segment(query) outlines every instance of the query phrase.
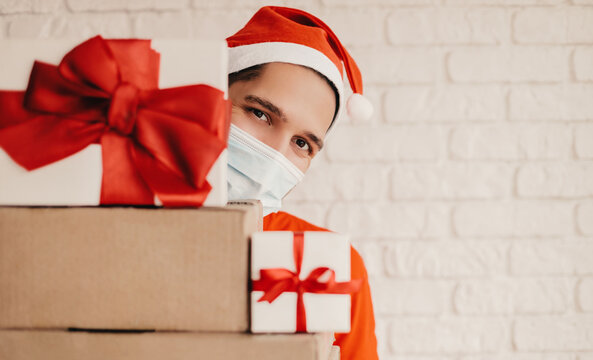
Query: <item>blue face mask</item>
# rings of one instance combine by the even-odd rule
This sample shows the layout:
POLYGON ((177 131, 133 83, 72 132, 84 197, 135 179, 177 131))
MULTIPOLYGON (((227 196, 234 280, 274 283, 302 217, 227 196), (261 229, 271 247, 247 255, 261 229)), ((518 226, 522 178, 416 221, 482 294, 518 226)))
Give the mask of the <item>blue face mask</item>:
POLYGON ((279 210, 281 206, 281 200, 291 189, 301 181, 304 175, 297 167, 279 152, 232 124, 231 125, 228 144, 228 194, 229 200, 235 200, 256 199, 262 202, 264 216, 279 210))

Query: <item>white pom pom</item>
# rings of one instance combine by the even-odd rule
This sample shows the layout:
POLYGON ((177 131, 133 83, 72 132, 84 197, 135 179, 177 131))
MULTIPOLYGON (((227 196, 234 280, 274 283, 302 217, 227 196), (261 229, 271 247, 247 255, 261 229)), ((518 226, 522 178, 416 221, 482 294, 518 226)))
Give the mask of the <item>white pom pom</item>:
POLYGON ((347 112, 350 118, 358 120, 369 120, 373 113, 373 106, 369 100, 362 95, 357 93, 353 93, 349 98, 347 102, 347 112))

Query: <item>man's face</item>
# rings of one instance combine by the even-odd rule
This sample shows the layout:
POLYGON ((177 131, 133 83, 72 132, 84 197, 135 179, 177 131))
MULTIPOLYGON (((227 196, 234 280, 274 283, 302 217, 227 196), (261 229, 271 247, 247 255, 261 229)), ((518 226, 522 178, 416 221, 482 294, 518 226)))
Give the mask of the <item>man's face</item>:
POLYGON ((281 153, 301 170, 305 172, 309 166, 312 158, 321 150, 326 132, 333 119, 335 108, 335 96, 333 91, 323 78, 310 69, 296 65, 284 63, 269 63, 263 69, 260 75, 255 79, 247 81, 238 81, 229 86, 229 95, 233 105, 231 121, 235 125, 281 153))

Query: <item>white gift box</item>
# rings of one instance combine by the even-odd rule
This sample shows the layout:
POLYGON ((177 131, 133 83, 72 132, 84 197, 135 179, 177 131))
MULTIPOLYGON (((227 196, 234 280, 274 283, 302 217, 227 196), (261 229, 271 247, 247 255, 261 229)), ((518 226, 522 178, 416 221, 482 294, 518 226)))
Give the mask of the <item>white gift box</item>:
MULTIPOLYGON (((92 144, 79 152, 61 160, 29 172, 13 161, 0 146, 0 205, 61 206, 89 206, 98 205, 100 201, 102 174, 102 157, 100 144, 92 144)), ((177 40, 155 39, 151 41, 151 47, 160 53, 159 88, 164 88, 196 84, 206 84, 227 92, 227 45, 221 41, 177 40)), ((57 65, 66 53, 83 41, 79 39, 43 40, 12 39, 0 41, 0 90, 26 90, 32 66, 35 60, 57 65)), ((227 202, 227 155, 225 149, 210 170, 207 179, 212 188, 203 206, 224 206, 227 202)), ((155 204, 161 204, 155 196, 155 204)))
MULTIPOLYGON (((347 236, 334 233, 309 231, 303 233, 304 244, 301 268, 299 279, 304 281, 315 268, 326 267, 335 271, 335 282, 349 282, 351 274, 350 243, 347 236)), ((351 301, 350 294, 314 293, 304 292, 303 297, 306 320, 306 332, 341 332, 346 333, 350 331, 350 321, 351 301)), ((284 292, 271 302, 258 300, 264 295, 264 291, 252 290, 251 295, 251 332, 256 333, 293 333, 297 331, 297 293, 293 291, 284 292)), ((296 272, 293 240, 295 233, 283 231, 272 231, 253 233, 251 241, 251 278, 253 282, 260 280, 261 276, 260 270, 279 268, 286 269, 292 272, 296 272)), ((320 281, 327 280, 327 276, 323 276, 320 281)))

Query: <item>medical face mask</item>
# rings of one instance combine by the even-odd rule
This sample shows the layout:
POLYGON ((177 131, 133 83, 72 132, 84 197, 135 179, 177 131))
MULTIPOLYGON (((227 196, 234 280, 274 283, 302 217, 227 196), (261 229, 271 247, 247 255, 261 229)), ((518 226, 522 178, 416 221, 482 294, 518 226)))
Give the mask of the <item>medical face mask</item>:
POLYGON ((297 167, 279 152, 232 124, 231 125, 228 144, 228 192, 229 200, 235 200, 256 199, 262 202, 264 216, 279 210, 281 206, 281 200, 291 189, 301 181, 304 175, 297 167))

